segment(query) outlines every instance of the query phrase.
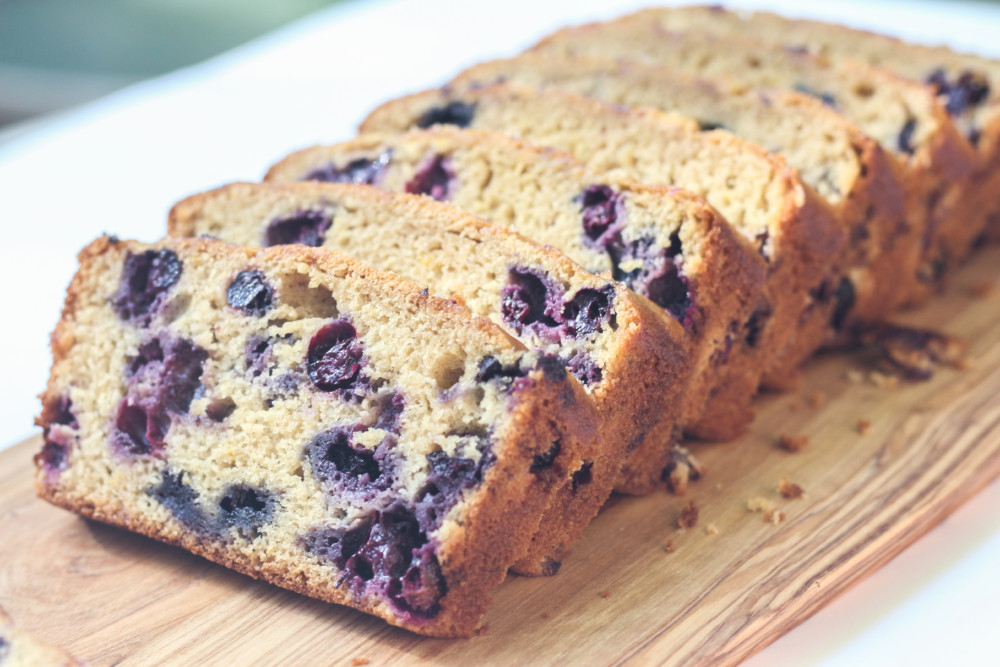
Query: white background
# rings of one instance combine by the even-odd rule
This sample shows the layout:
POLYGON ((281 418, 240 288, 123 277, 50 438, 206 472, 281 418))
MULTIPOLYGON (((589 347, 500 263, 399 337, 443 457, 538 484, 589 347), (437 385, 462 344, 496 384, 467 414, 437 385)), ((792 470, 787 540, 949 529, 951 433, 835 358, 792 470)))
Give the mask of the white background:
MULTIPOLYGON (((34 434, 32 420, 48 370, 47 336, 58 317, 64 290, 75 268, 75 252, 104 231, 151 242, 163 234, 166 211, 179 198, 232 180, 258 180, 270 164, 297 147, 349 138, 364 113, 388 98, 442 83, 462 68, 484 59, 512 55, 561 25, 614 16, 644 5, 640 2, 507 0, 492 3, 452 0, 357 2, 334 7, 207 63, 126 90, 26 131, 0 145, 0 360, 0 449, 34 434)), ((1000 484, 996 483, 883 569, 751 660, 752 665, 1000 664, 1000 484)), ((958 2, 773 2, 730 2, 822 17, 1000 57, 1000 5, 958 2)))

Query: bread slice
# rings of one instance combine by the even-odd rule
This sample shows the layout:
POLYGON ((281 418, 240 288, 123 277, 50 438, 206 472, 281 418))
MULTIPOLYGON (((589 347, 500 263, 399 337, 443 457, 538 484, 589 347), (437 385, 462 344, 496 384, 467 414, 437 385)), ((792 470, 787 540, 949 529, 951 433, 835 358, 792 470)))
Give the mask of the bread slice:
POLYGON ((152 246, 103 236, 84 249, 52 340, 53 366, 38 419, 46 442, 36 457, 38 495, 56 505, 178 546, 243 573, 322 600, 348 605, 420 634, 466 637, 480 625, 491 589, 502 581, 509 566, 525 553, 553 496, 578 468, 596 427, 591 405, 579 384, 557 362, 530 352, 484 318, 476 318, 455 303, 422 294, 418 286, 326 250, 293 246, 257 251, 207 239, 165 240, 152 246))
POLYGON ((504 81, 537 87, 550 87, 584 95, 611 105, 651 108, 695 118, 703 130, 724 129, 743 139, 782 156, 790 167, 829 204, 836 218, 841 220, 849 235, 841 262, 849 282, 831 291, 840 296, 841 306, 834 311, 834 328, 848 336, 856 325, 879 320, 923 287, 916 282, 922 247, 922 231, 907 222, 906 197, 900 178, 902 164, 841 115, 811 96, 785 90, 753 90, 680 74, 672 68, 652 64, 601 59, 526 54, 519 57, 482 63, 463 72, 441 92, 451 99, 464 92, 464 88, 504 81))
POLYGON ((546 513, 528 554, 513 566, 521 574, 554 574, 571 542, 575 541, 609 496, 627 454, 638 448, 649 454, 640 462, 657 481, 670 464, 670 445, 689 377, 687 341, 683 327, 652 303, 634 294, 620 283, 588 273, 553 248, 538 246, 503 228, 490 225, 454 207, 413 195, 387 193, 369 186, 306 182, 302 183, 235 184, 191 197, 175 205, 169 216, 169 235, 183 237, 209 236, 247 246, 271 245, 280 229, 305 228, 304 221, 318 231, 315 243, 344 253, 380 269, 389 270, 427 288, 432 294, 455 299, 475 314, 489 319, 530 348, 559 359, 580 381, 594 404, 599 423, 599 438, 546 513), (651 433, 661 446, 643 445, 651 433))
POLYGON ((543 40, 532 51, 538 53, 637 60, 668 66, 691 75, 724 79, 728 84, 755 89, 788 89, 811 94, 837 110, 905 164, 903 181, 909 198, 908 221, 922 229, 922 258, 917 277, 926 288, 908 301, 918 301, 936 286, 952 258, 968 245, 971 229, 983 226, 980 221, 971 222, 960 217, 978 164, 975 151, 939 103, 933 90, 922 84, 907 81, 887 71, 854 62, 832 62, 801 50, 776 47, 752 41, 747 37, 720 36, 707 29, 679 32, 669 31, 648 15, 642 13, 613 21, 563 29, 543 40))
MULTIPOLYGON (((761 304, 762 257, 701 199, 683 191, 651 187, 585 170, 566 153, 540 148, 499 134, 447 128, 394 135, 370 134, 338 145, 313 147, 287 157, 268 172, 268 181, 332 180, 359 173, 367 179, 372 164, 378 163, 378 176, 371 179, 382 189, 431 194, 487 220, 513 228, 532 241, 555 246, 590 272, 608 274, 654 302, 682 323, 691 341, 693 371, 682 411, 684 423, 714 426, 720 437, 740 433, 753 417, 749 405, 762 370, 784 346, 794 328, 788 324, 798 313, 783 292, 777 304, 761 304), (749 320, 754 344, 766 335, 773 345, 746 345, 744 328, 749 320), (777 314, 765 322, 755 322, 753 313, 770 306, 777 314)), ((618 485, 621 491, 646 492, 651 480, 632 480, 618 485)), ((754 234, 766 232, 762 223, 754 234)))

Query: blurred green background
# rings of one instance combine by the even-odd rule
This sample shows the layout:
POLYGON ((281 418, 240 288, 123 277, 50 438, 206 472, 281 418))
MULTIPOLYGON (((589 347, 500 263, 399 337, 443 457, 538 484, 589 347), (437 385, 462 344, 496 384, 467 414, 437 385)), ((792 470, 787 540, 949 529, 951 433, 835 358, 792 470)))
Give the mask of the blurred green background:
POLYGON ((312 12, 343 0, 0 0, 0 126, 69 107, 108 93, 134 82, 204 60, 312 12))

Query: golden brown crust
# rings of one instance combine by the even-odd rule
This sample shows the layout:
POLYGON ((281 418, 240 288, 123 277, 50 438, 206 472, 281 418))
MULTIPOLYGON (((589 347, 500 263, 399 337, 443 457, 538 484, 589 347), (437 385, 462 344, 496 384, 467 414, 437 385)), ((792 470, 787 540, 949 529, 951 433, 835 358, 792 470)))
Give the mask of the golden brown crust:
MULTIPOLYGON (((438 558, 449 588, 440 602, 442 611, 428 620, 402 615, 384 603, 355 596, 345 587, 331 586, 329 579, 268 558, 219 540, 201 538, 172 520, 165 522, 128 507, 127 503, 94 488, 66 486, 58 472, 53 476, 40 461, 35 485, 40 497, 89 517, 127 528, 182 547, 244 573, 322 599, 347 604, 423 634, 439 636, 467 636, 475 630, 488 603, 488 591, 502 580, 509 565, 523 554, 552 495, 578 467, 596 432, 590 405, 578 382, 551 376, 537 367, 518 383, 503 421, 497 424, 493 436, 497 463, 489 468, 472 496, 461 502, 463 526, 435 534, 440 545, 438 558), (563 444, 551 468, 532 472, 533 462, 549 453, 552 442, 563 444)), ((153 247, 101 238, 81 253, 82 266, 72 284, 65 318, 59 325, 68 335, 79 334, 81 340, 66 342, 43 401, 50 406, 57 398, 54 381, 72 381, 71 370, 59 366, 74 344, 85 344, 93 334, 85 329, 74 331, 73 304, 82 299, 116 319, 94 290, 104 276, 122 263, 126 252, 142 252, 149 248, 170 248, 188 262, 195 256, 205 266, 244 266, 243 260, 296 274, 306 271, 321 284, 335 276, 357 286, 367 283, 370 295, 390 294, 426 314, 430 312, 448 327, 499 351, 525 349, 482 317, 473 316, 453 302, 424 294, 414 285, 325 250, 286 246, 257 252, 205 239, 165 241, 153 247)), ((106 423, 106 417, 86 415, 85 424, 106 423)), ((107 447, 99 433, 89 435, 89 442, 107 447)), ((46 429, 53 416, 50 407, 40 420, 46 429)))

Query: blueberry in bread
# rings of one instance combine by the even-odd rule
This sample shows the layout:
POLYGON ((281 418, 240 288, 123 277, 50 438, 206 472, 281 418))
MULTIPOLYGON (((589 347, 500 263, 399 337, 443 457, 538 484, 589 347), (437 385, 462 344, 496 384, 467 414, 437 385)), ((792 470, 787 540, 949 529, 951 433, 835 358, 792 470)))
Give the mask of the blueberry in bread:
POLYGON ((457 304, 421 293, 418 286, 329 251, 295 245, 258 251, 207 239, 167 240, 150 246, 103 236, 85 249, 52 340, 54 362, 38 421, 46 441, 36 457, 36 490, 42 498, 93 519, 120 526, 178 546, 256 578, 327 601, 348 605, 419 633, 437 636, 469 636, 481 622, 490 590, 525 551, 555 493, 578 467, 596 428, 591 406, 580 385, 555 361, 530 352, 486 320, 472 316, 457 304), (503 372, 483 373, 497 364, 503 372))
POLYGON ((654 108, 695 118, 702 129, 726 129, 742 139, 779 154, 831 207, 836 218, 842 221, 848 237, 841 260, 845 275, 822 291, 836 298, 830 320, 839 337, 849 338, 856 325, 878 320, 923 288, 917 282, 922 233, 907 221, 906 198, 899 176, 902 165, 848 120, 813 97, 791 91, 746 89, 684 75, 671 68, 644 63, 600 59, 526 54, 516 58, 481 63, 461 73, 440 95, 454 101, 467 95, 466 88, 503 81, 536 87, 551 87, 591 97, 607 104, 654 108))
MULTIPOLYGON (((791 331, 792 309, 783 301, 773 306, 778 317, 752 319, 761 308, 760 289, 763 270, 761 255, 734 231, 704 201, 686 192, 640 185, 631 180, 587 171, 563 152, 539 148, 499 134, 443 127, 397 135, 366 135, 338 145, 313 147, 289 156, 270 169, 267 180, 285 182, 320 179, 327 173, 344 171, 349 165, 388 156, 376 184, 389 191, 427 193, 490 221, 510 227, 534 242, 555 246, 590 272, 608 274, 654 302, 682 324, 691 340, 692 378, 684 398, 682 423, 693 430, 703 424, 721 438, 739 434, 753 417, 749 405, 763 367, 774 349, 782 350, 791 331), (776 341, 773 346, 755 345, 764 329, 776 341), (749 321, 753 333, 743 332, 749 321)), ((648 479, 618 486, 619 491, 639 492, 651 489, 648 479)), ((762 222, 754 233, 766 236, 762 222)))
MULTIPOLYGON (((655 483, 672 463, 670 449, 688 379, 687 340, 682 326, 649 301, 640 298, 620 283, 588 273, 553 248, 534 245, 512 232, 486 223, 454 207, 413 195, 388 193, 369 186, 306 182, 298 183, 234 184, 179 201, 169 215, 169 235, 183 237, 209 236, 247 246, 269 245, 278 229, 288 229, 296 219, 317 230, 316 243, 427 287, 431 293, 456 299, 476 315, 488 318, 531 349, 560 360, 581 383, 592 401, 600 424, 597 442, 548 509, 528 554, 513 566, 516 571, 527 574, 555 573, 568 544, 577 538, 608 497, 627 454, 636 449, 646 455, 633 463, 648 468, 647 476, 655 483)), ((498 362, 482 367, 481 377, 507 373, 498 362)))
MULTIPOLYGON (((838 243, 850 233, 821 197, 789 170, 783 160, 722 130, 701 132, 695 122, 648 109, 614 107, 556 89, 527 87, 500 83, 427 91, 389 102, 372 112, 361 127, 363 131, 403 131, 411 129, 434 110, 459 103, 473 110, 469 119, 469 127, 500 132, 570 152, 594 172, 619 175, 653 185, 680 186, 703 197, 751 242, 760 242, 762 228, 774 243, 763 249, 773 271, 764 295, 767 304, 785 304, 798 309, 794 338, 765 371, 765 378, 784 377, 836 334, 835 324, 843 326, 854 302, 837 302, 832 286, 849 280, 843 256, 838 255, 838 243)), ((766 329, 760 345, 768 349, 774 344, 766 329)))
POLYGON ((833 62, 804 51, 762 44, 741 36, 713 34, 709 27, 677 33, 662 26, 653 14, 641 13, 612 21, 564 29, 548 37, 531 50, 537 53, 639 60, 665 65, 692 75, 717 78, 732 84, 757 89, 788 89, 810 94, 830 105, 901 160, 908 201, 908 222, 920 228, 922 250, 918 278, 927 290, 937 285, 943 271, 985 224, 984 220, 961 217, 976 168, 976 154, 928 86, 899 78, 891 73, 856 62, 833 62))

